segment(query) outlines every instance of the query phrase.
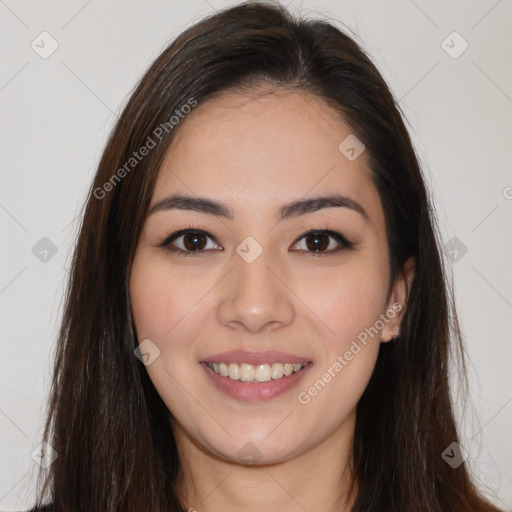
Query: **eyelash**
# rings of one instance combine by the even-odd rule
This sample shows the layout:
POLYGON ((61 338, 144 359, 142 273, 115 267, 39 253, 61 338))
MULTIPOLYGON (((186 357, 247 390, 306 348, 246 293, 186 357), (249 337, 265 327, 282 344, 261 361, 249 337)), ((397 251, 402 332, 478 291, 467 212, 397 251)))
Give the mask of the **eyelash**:
MULTIPOLYGON (((336 249, 325 251, 318 251, 298 250, 293 252, 303 252, 314 257, 335 254, 345 249, 354 250, 355 246, 359 244, 359 240, 350 240, 340 233, 326 228, 309 230, 301 235, 293 245, 297 245, 301 240, 311 235, 327 235, 336 241, 339 245, 336 249)), ((181 256, 199 256, 212 250, 207 250, 187 251, 171 246, 172 242, 184 235, 189 234, 194 234, 203 235, 212 240, 215 244, 220 245, 207 231, 189 225, 187 228, 175 232, 169 235, 160 243, 156 246, 168 250, 177 255, 181 256)))

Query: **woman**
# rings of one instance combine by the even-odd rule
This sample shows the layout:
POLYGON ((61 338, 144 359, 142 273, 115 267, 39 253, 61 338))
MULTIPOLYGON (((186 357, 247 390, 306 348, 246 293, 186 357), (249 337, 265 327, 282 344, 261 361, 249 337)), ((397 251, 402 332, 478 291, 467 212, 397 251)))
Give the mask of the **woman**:
POLYGON ((44 474, 36 510, 49 500, 56 511, 260 510, 371 511, 496 511, 479 493, 468 475, 451 407, 448 378, 450 314, 458 349, 461 341, 440 255, 434 215, 412 144, 397 105, 379 72, 351 38, 326 22, 294 20, 284 8, 265 3, 247 3, 220 12, 188 29, 158 57, 138 86, 117 123, 102 158, 87 203, 74 257, 58 348, 45 440, 57 456, 44 474))

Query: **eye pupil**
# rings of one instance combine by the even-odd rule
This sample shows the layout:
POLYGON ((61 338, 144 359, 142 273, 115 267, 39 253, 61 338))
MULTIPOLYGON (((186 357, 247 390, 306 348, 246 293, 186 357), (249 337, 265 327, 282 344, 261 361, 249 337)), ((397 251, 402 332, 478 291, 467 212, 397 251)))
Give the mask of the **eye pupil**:
POLYGON ((195 233, 188 233, 183 236, 183 241, 184 245, 188 250, 192 251, 201 250, 205 248, 206 242, 206 238, 204 235, 195 233))
POLYGON ((311 234, 306 238, 306 242, 308 249, 315 251, 323 251, 328 247, 329 243, 329 237, 324 234, 318 233, 316 234, 311 234), (312 241, 312 243, 309 242, 312 241))

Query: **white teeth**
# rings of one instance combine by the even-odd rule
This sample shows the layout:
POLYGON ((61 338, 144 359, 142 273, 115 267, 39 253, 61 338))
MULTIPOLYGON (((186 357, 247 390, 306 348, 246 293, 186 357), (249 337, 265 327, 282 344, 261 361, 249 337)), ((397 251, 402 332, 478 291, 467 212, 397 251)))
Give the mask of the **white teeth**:
POLYGON ((255 378, 258 382, 266 382, 271 380, 272 376, 272 370, 270 365, 268 364, 261 364, 256 367, 255 378))
POLYGON ((239 380, 240 378, 240 366, 234 363, 230 363, 232 364, 229 364, 229 370, 228 376, 233 380, 239 380))
POLYGON ((274 363, 272 366, 272 379, 277 379, 281 378, 284 374, 284 368, 283 364, 278 363, 274 363))
POLYGON ((207 363, 210 368, 216 373, 234 380, 240 380, 244 382, 267 382, 271 380, 275 380, 299 371, 309 363, 280 363, 253 365, 249 364, 225 363, 207 363))
POLYGON ((246 364, 242 364, 240 367, 240 380, 244 382, 249 382, 255 379, 255 373, 256 375, 255 367, 252 365, 246 364))

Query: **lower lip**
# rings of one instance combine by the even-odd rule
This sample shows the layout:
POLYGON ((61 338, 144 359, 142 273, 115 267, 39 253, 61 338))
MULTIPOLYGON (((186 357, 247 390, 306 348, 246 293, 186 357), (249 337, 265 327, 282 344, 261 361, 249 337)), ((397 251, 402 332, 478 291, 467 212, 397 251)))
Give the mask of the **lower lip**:
POLYGON ((299 371, 287 376, 283 376, 282 378, 260 383, 244 382, 240 380, 233 380, 218 374, 205 363, 200 363, 206 372, 208 376, 220 391, 229 396, 237 400, 248 402, 252 402, 269 400, 281 395, 295 387, 312 366, 311 362, 299 371))

